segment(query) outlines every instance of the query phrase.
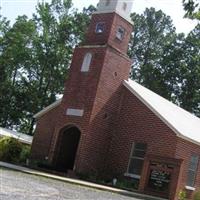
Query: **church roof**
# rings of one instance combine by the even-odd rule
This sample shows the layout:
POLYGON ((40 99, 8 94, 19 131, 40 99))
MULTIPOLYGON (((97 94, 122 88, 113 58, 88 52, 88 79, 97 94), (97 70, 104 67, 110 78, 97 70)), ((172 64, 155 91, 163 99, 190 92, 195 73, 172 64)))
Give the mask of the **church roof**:
POLYGON ((128 89, 153 112, 169 127, 175 132, 177 136, 183 138, 199 145, 200 145, 200 118, 197 117, 176 105, 155 93, 139 84, 129 79, 128 81, 124 81, 124 86, 128 89))

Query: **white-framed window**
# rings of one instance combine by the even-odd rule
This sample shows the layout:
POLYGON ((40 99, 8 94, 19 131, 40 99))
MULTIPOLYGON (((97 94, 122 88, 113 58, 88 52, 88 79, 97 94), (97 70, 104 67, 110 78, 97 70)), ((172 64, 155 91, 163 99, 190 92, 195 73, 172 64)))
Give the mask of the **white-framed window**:
POLYGON ((144 161, 144 159, 146 152, 147 148, 147 144, 145 143, 133 143, 132 150, 130 155, 128 167, 127 172, 127 174, 133 176, 131 177, 137 178, 139 179, 141 175, 144 161))
POLYGON ((116 38, 120 40, 123 40, 125 33, 125 29, 124 28, 120 26, 121 27, 118 27, 116 34, 116 38))
POLYGON ((81 68, 81 72, 85 72, 89 71, 89 68, 91 63, 92 57, 92 53, 89 53, 89 52, 85 54, 81 68))
POLYGON ((96 27, 95 32, 99 34, 103 33, 105 29, 105 23, 103 22, 98 22, 96 25, 96 27))
POLYGON ((195 180, 198 168, 199 158, 199 156, 197 155, 193 155, 195 154, 191 155, 189 166, 188 170, 187 179, 187 186, 189 186, 193 187, 195 184, 195 180))

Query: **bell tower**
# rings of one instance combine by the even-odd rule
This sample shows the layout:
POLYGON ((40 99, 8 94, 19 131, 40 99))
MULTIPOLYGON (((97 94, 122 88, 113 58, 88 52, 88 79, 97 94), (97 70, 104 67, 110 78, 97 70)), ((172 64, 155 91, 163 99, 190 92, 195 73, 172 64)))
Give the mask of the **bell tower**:
POLYGON ((132 29, 131 21, 130 17, 132 5, 132 1, 130 0, 100 0, 97 10, 92 16, 91 24, 90 25, 87 32, 85 40, 85 44, 92 45, 101 45, 106 44, 110 45, 126 54, 129 40, 132 29))
POLYGON ((128 78, 131 64, 131 62, 127 55, 128 44, 132 30, 132 24, 130 18, 132 4, 132 0, 100 0, 97 11, 92 16, 91 22, 86 32, 85 42, 75 48, 70 69, 69 76, 65 84, 64 95, 60 107, 60 115, 57 121, 52 139, 51 146, 49 153, 49 157, 55 164, 59 156, 59 143, 62 139, 60 135, 65 126, 75 126, 81 131, 80 139, 73 169, 79 172, 93 171, 96 173, 105 168, 107 160, 107 154, 109 150, 111 138, 115 131, 114 128, 117 121, 117 117, 120 105, 122 82, 128 78))
POLYGON ((100 0, 99 4, 98 5, 97 12, 100 13, 110 13, 114 12, 118 14, 128 21, 132 22, 131 21, 130 16, 133 3, 133 1, 131 0, 100 0))

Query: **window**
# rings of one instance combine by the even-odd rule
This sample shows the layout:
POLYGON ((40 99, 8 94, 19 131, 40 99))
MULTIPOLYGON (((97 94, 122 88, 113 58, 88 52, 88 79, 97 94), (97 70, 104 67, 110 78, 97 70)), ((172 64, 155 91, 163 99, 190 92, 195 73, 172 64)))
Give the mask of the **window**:
POLYGON ((146 153, 147 147, 148 146, 144 143, 134 143, 132 149, 131 155, 130 156, 128 170, 128 174, 134 175, 132 176, 139 179, 142 171, 144 159, 146 153))
POLYGON ((86 53, 84 57, 81 69, 81 72, 85 72, 89 71, 90 63, 91 65, 92 54, 90 53, 86 53))
POLYGON ((187 179, 187 186, 189 186, 193 187, 195 184, 195 180, 198 166, 199 156, 195 155, 192 155, 190 161, 188 170, 187 179))
POLYGON ((104 22, 101 22, 97 23, 95 32, 98 33, 103 33, 105 29, 105 23, 104 22))
POLYGON ((120 40, 123 40, 125 32, 125 29, 123 27, 119 27, 116 34, 116 38, 120 40))

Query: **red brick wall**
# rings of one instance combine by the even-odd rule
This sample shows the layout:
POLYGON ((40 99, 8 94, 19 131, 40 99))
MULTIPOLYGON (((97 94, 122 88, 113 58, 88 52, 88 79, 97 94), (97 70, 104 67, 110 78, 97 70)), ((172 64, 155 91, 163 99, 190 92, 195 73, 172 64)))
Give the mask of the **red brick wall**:
POLYGON ((108 44, 121 51, 125 53, 127 52, 129 40, 130 40, 130 36, 133 28, 131 24, 116 13, 106 13, 102 14, 94 14, 92 17, 91 23, 89 27, 87 32, 86 37, 84 44, 89 45, 97 45, 108 44), (122 26, 125 30, 125 35, 123 40, 121 42, 120 40, 116 38, 116 33, 119 26, 122 26), (98 22, 104 22, 105 24, 105 31, 101 34, 95 34, 96 26, 98 22))
POLYGON ((121 100, 121 107, 120 111, 118 115, 118 119, 117 126, 112 128, 116 130, 113 136, 112 143, 109 156, 111 158, 109 164, 110 170, 119 174, 124 174, 127 170, 128 163, 131 150, 133 142, 140 142, 147 143, 147 155, 150 154, 159 156, 172 158, 175 156, 176 148, 176 143, 177 141, 176 136, 170 128, 166 125, 149 109, 136 97, 127 89, 124 86, 123 90, 123 94, 121 100))
POLYGON ((98 171, 98 169, 102 169, 103 164, 101 159, 105 159, 106 149, 109 149, 109 141, 113 130, 112 125, 115 121, 116 114, 118 109, 118 105, 120 97, 120 87, 122 84, 123 80, 128 78, 131 62, 127 57, 109 46, 103 47, 105 46, 97 48, 83 48, 85 47, 76 48, 74 54, 70 71, 69 77, 65 85, 65 93, 60 107, 61 111, 59 115, 48 113, 39 120, 33 146, 33 150, 36 151, 37 147, 34 147, 39 141, 43 141, 43 137, 47 140, 46 143, 52 144, 50 154, 51 159, 55 158, 56 153, 58 150, 56 147, 59 137, 59 133, 62 128, 68 125, 72 124, 78 127, 81 132, 81 138, 77 158, 77 167, 80 165, 79 169, 98 171), (81 72, 81 67, 84 55, 88 52, 92 52, 93 56, 89 72, 81 72), (84 109, 84 117, 66 116, 66 112, 67 108, 84 109), (49 133, 50 129, 54 131, 53 138, 49 137, 49 133), (48 121, 54 121, 49 128, 46 128, 48 121), (37 132, 43 133, 43 136, 41 134, 37 134, 37 132), (52 129, 54 123, 57 124, 52 129), (53 142, 49 142, 52 138, 53 142))
POLYGON ((52 160, 56 160, 56 155, 58 151, 57 144, 58 143, 60 130, 69 125, 74 125, 79 128, 81 132, 81 136, 78 153, 77 152, 77 160, 79 160, 78 158, 84 158, 78 155, 82 152, 83 143, 85 143, 85 137, 87 133, 89 128, 89 124, 91 113, 95 98, 103 63, 104 63, 104 59, 106 52, 106 47, 102 46, 97 48, 90 46, 92 47, 80 47, 75 49, 70 70, 69 76, 65 84, 65 89, 64 94, 61 105, 62 114, 56 119, 57 122, 55 132, 53 138, 54 142, 51 148, 50 156, 52 160), (81 72, 81 68, 84 57, 89 51, 93 55, 92 59, 91 64, 88 72, 81 72), (84 113, 83 117, 71 116, 66 116, 66 111, 68 108, 79 109, 83 109, 84 113))
POLYGON ((59 106, 51 110, 42 116, 37 122, 36 129, 34 135, 33 141, 31 149, 31 159, 40 160, 44 160, 47 155, 48 157, 51 144, 51 139, 52 139, 56 124, 56 120, 61 112, 60 108, 59 106))
MULTIPOLYGON (((178 140, 176 152, 176 158, 180 158, 184 160, 183 161, 181 173, 179 181, 179 184, 177 189, 177 193, 182 189, 184 189, 186 185, 187 177, 188 170, 191 156, 193 154, 199 155, 200 157, 200 146, 191 142, 185 140, 181 138, 178 138, 178 140)), ((197 173, 197 174, 194 187, 198 190, 200 187, 200 161, 199 163, 197 173)), ((187 191, 189 197, 192 199, 193 192, 191 191, 187 191)))
POLYGON ((104 171, 105 163, 107 153, 110 146, 110 141, 113 134, 114 129, 116 121, 116 116, 118 111, 121 92, 121 88, 123 80, 128 78, 130 67, 130 60, 123 55, 121 55, 112 48, 108 47, 106 53, 100 77, 93 107, 92 112, 90 117, 89 128, 83 145, 84 147, 81 153, 82 157, 82 164, 79 168, 82 170, 104 171))

